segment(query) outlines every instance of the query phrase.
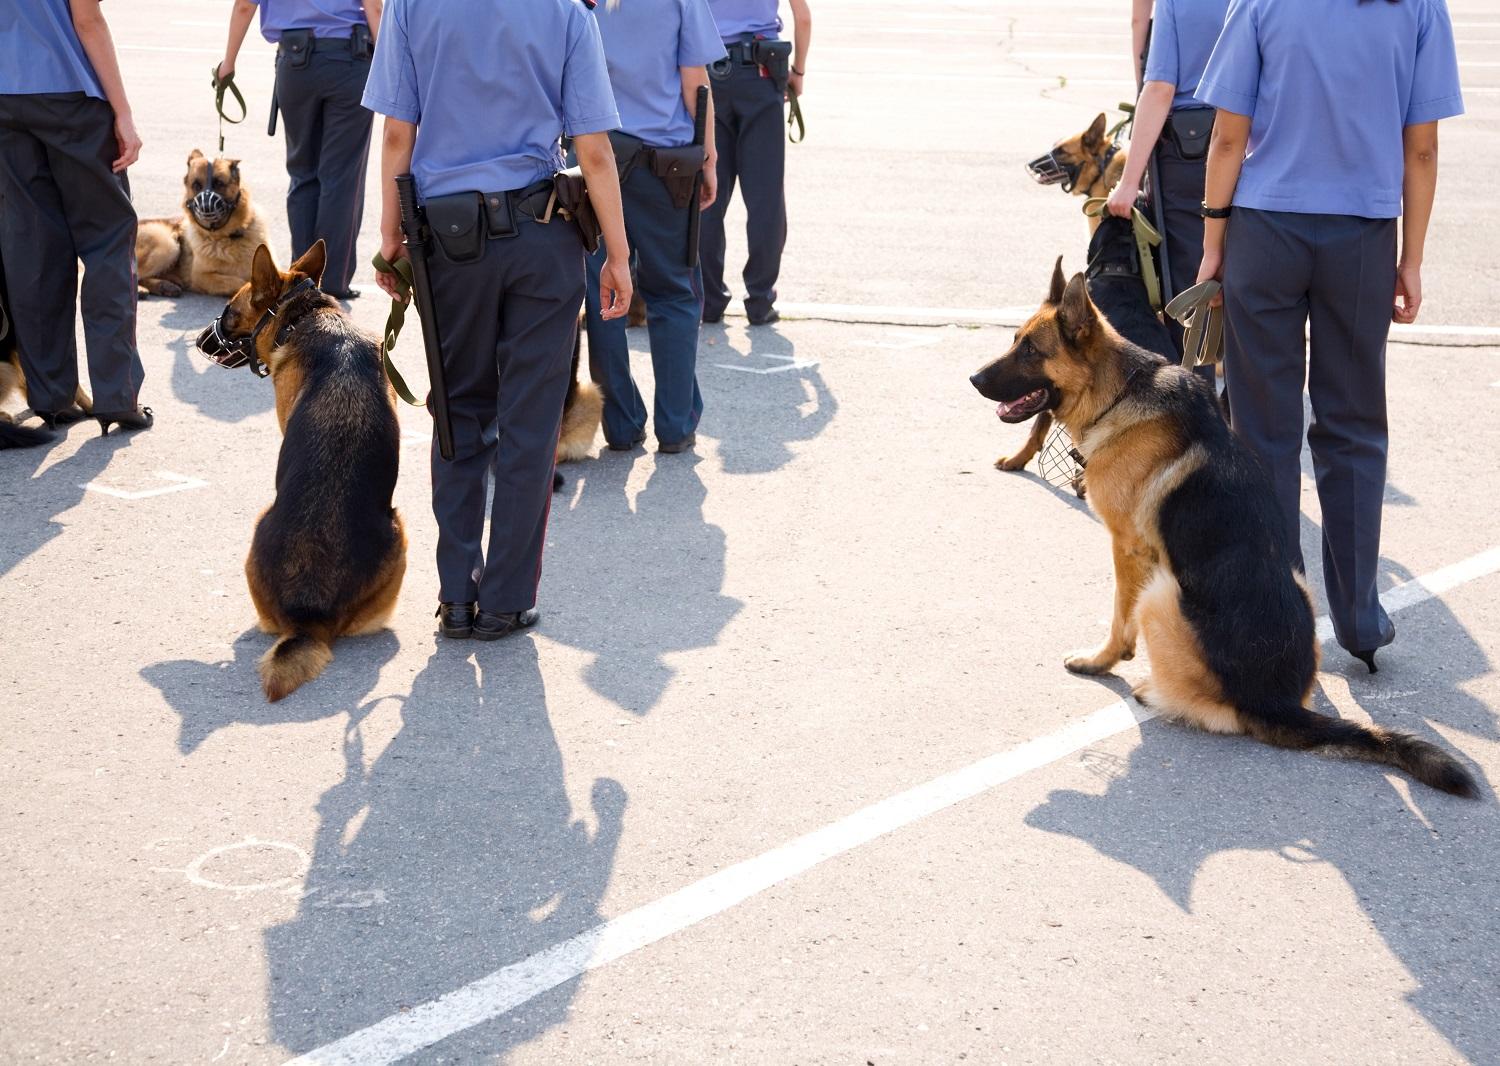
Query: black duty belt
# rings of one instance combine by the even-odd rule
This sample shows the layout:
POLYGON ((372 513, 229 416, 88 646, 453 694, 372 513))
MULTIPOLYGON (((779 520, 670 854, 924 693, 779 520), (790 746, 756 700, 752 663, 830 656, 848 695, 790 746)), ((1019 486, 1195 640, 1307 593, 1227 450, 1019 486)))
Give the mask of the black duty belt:
POLYGON ((755 42, 753 40, 728 43, 725 46, 728 57, 731 61, 740 65, 755 66, 759 65, 754 57, 754 46, 755 42))
MULTIPOLYGON (((553 179, 549 178, 539 181, 523 189, 509 193, 514 211, 537 221, 545 220, 548 206, 552 203, 555 185, 553 179)), ((486 200, 506 194, 485 194, 486 200)))

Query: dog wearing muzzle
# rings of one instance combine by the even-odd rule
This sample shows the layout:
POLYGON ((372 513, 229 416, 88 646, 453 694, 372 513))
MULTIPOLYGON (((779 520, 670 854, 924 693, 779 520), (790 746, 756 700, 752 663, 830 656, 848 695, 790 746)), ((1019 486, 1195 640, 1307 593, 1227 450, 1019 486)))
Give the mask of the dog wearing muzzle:
POLYGON ((185 291, 231 297, 250 279, 256 248, 269 243, 267 231, 240 176, 239 160, 220 157, 211 161, 196 149, 189 155, 183 184, 182 215, 174 218, 142 220, 138 228, 136 251, 138 280, 143 293, 175 297, 185 291))

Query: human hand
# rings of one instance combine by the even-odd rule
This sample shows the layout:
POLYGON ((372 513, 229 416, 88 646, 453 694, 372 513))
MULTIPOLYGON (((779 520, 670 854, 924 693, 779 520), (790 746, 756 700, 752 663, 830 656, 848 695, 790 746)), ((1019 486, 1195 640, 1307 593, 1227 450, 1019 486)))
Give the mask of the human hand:
POLYGON ((700 210, 706 210, 714 203, 717 197, 717 175, 716 158, 708 155, 702 167, 703 180, 699 192, 699 204, 700 210))
MULTIPOLYGON (((1217 280, 1222 283, 1223 266, 1222 253, 1204 254, 1196 280, 1199 284, 1211 280, 1217 280)), ((1210 306, 1215 307, 1221 306, 1223 302, 1222 291, 1210 301, 1210 306)))
MULTIPOLYGON (((382 235, 380 254, 388 263, 394 264, 400 259, 408 257, 406 246, 399 236, 382 235)), ((393 299, 399 301, 403 299, 398 284, 401 276, 393 272, 376 271, 376 279, 378 286, 393 299)))
POLYGON ((1420 265, 1403 265, 1398 266, 1392 317, 1394 322, 1402 324, 1413 324, 1417 319, 1422 300, 1422 290, 1420 265))
POLYGON ((127 114, 116 114, 115 125, 115 134, 119 153, 119 157, 112 163, 112 172, 121 173, 138 160, 142 142, 135 128, 132 115, 127 114))
POLYGON ((235 63, 227 58, 220 63, 216 69, 216 76, 220 82, 233 76, 235 72, 235 63))
POLYGON ((1131 219, 1137 196, 1135 189, 1127 188, 1127 184, 1123 181, 1117 184, 1107 199, 1106 209, 1109 214, 1122 218, 1131 219))
POLYGON ((804 94, 804 86, 805 72, 801 73, 793 71, 788 74, 788 91, 794 93, 800 97, 804 94))
POLYGON ((601 318, 606 321, 623 317, 628 311, 633 293, 629 264, 629 250, 620 255, 609 254, 601 270, 600 279, 600 304, 601 318))

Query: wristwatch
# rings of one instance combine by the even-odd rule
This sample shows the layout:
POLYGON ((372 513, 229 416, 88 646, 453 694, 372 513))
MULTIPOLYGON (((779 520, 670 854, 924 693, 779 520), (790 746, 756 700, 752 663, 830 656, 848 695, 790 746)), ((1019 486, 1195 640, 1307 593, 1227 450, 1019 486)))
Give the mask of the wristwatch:
POLYGON ((1232 205, 1228 205, 1221 208, 1213 208, 1208 205, 1206 201, 1200 203, 1200 216, 1205 219, 1227 219, 1230 215, 1232 211, 1232 205))

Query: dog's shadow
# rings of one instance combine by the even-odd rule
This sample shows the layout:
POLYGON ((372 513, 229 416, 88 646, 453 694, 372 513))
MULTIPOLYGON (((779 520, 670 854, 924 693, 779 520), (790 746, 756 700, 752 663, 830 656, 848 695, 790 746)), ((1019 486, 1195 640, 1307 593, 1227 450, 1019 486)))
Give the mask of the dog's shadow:
POLYGON ((274 394, 270 381, 258 377, 247 368, 230 370, 217 366, 195 352, 196 335, 217 318, 227 302, 227 298, 185 293, 181 297, 152 297, 151 301, 169 302, 173 305, 157 320, 164 329, 181 331, 179 336, 167 344, 172 356, 170 383, 174 398, 207 417, 222 422, 239 422, 266 412, 274 407, 274 394))
POLYGON ((178 750, 184 754, 191 754, 216 732, 232 725, 266 726, 317 721, 347 712, 357 722, 382 697, 370 698, 383 667, 398 653, 400 645, 394 633, 388 630, 367 636, 342 638, 335 642, 333 661, 320 676, 277 703, 269 703, 262 692, 256 664, 275 639, 253 627, 237 637, 232 646, 232 658, 209 662, 187 659, 164 661, 144 667, 140 676, 159 690, 179 717, 178 750))

